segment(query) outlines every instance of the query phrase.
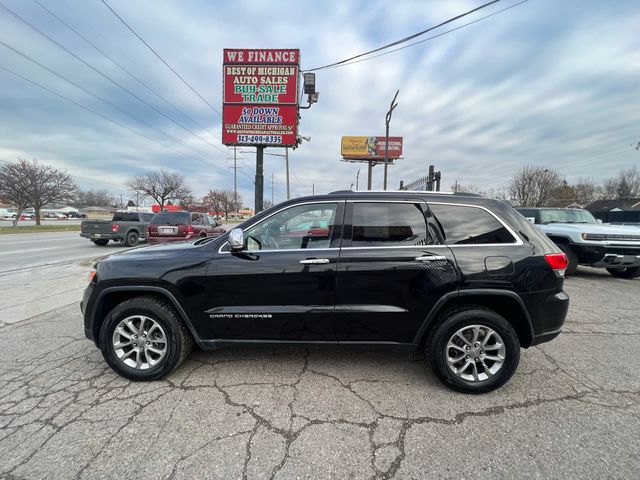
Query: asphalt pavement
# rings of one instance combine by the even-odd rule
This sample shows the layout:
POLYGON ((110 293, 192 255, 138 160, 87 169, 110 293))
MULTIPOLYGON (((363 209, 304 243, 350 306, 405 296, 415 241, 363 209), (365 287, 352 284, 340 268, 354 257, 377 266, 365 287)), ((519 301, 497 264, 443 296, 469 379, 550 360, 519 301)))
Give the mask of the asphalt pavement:
MULTIPOLYGON (((508 385, 485 396, 459 394, 442 386, 423 360, 411 361, 403 354, 373 347, 272 348, 258 347, 202 352, 196 349, 180 368, 165 380, 147 383, 130 382, 112 373, 93 344, 84 338, 76 291, 73 302, 17 321, 0 323, 0 478, 104 479, 117 477, 170 479, 219 478, 277 479, 454 478, 490 479, 513 478, 636 478, 640 469, 640 315, 640 280, 614 279, 602 270, 582 269, 565 283, 572 302, 564 332, 551 343, 523 350, 519 369, 508 385)), ((90 257, 104 251, 89 244, 86 259, 64 266, 33 268, 14 278, 14 294, 20 294, 18 278, 31 285, 28 295, 35 298, 85 282, 90 257), (38 285, 38 276, 44 276, 49 284, 38 285)))

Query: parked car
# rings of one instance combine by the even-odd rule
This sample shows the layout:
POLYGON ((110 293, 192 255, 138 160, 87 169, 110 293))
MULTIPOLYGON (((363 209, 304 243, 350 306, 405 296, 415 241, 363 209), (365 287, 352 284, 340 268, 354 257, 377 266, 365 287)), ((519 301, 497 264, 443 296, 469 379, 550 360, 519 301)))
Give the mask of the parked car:
POLYGON ((52 219, 67 219, 67 217, 65 214, 58 212, 47 212, 43 214, 43 218, 52 219))
POLYGON ((154 244, 190 240, 195 238, 210 237, 216 237, 221 235, 227 231, 219 225, 221 224, 216 221, 211 222, 209 215, 204 213, 180 211, 181 212, 160 212, 154 216, 149 227, 149 232, 148 243, 154 244))
POLYGON ((69 219, 74 218, 86 218, 86 214, 83 214, 79 212, 74 211, 70 211, 66 213, 66 214, 69 219))
POLYGON ((578 265, 582 265, 606 269, 613 277, 628 278, 640 277, 640 228, 628 225, 623 226, 619 225, 602 224, 588 211, 580 209, 558 208, 518 208, 515 209, 537 226, 566 253, 568 258, 567 275, 574 274, 578 265))
POLYGON ((426 353, 436 374, 448 387, 467 392, 485 392, 498 388, 510 379, 519 364, 520 349, 552 340, 561 331, 570 301, 563 288, 567 257, 550 240, 504 202, 472 196, 418 192, 337 192, 328 195, 294 199, 261 213, 218 238, 135 249, 97 262, 81 302, 86 336, 100 348, 107 363, 120 375, 135 380, 152 380, 166 376, 186 358, 195 342, 203 349, 242 344, 359 344, 388 345, 426 353))
POLYGON ((90 239, 96 246, 106 246, 110 240, 118 242, 122 242, 127 246, 136 246, 141 239, 146 239, 148 226, 155 214, 140 212, 116 212, 111 221, 99 220, 83 220, 81 223, 81 236, 90 239))

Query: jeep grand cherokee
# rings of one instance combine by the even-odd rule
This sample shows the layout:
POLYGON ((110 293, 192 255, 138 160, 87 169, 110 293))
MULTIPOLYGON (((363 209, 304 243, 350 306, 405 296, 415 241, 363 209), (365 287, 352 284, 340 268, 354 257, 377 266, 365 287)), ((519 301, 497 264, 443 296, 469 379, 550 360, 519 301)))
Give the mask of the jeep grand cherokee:
POLYGON ((552 339, 560 333, 570 301, 562 289, 567 257, 546 237, 504 202, 468 195, 450 195, 421 192, 348 192, 290 200, 263 212, 218 238, 140 248, 113 255, 98 263, 82 300, 86 336, 94 341, 113 370, 132 380, 153 380, 168 375, 187 357, 194 342, 205 350, 240 344, 359 344, 392 345, 425 352, 436 375, 448 386, 464 392, 484 392, 500 387, 512 376, 519 362, 520 350, 552 339))

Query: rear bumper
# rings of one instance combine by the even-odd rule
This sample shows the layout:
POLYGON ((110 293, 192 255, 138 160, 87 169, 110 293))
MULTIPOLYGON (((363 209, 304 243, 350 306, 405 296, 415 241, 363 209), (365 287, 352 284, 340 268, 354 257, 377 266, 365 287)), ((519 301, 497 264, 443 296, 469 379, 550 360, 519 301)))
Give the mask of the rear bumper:
POLYGON ((161 244, 171 242, 179 242, 192 240, 198 237, 194 235, 188 236, 147 236, 147 240, 149 244, 161 244))
POLYGON ((614 268, 624 268, 640 266, 640 246, 601 245, 591 245, 575 243, 568 244, 577 255, 579 263, 600 268, 605 268, 609 267, 614 268))
POLYGON ((523 297, 531 318, 533 329, 533 338, 530 346, 537 345, 551 340, 560 334, 568 312, 569 304, 569 297, 563 290, 553 293, 545 292, 530 294, 523 297))
POLYGON ((84 233, 84 232, 79 235, 82 237, 87 238, 91 240, 99 240, 103 239, 110 240, 115 240, 120 241, 124 238, 123 237, 119 235, 111 233, 84 233))

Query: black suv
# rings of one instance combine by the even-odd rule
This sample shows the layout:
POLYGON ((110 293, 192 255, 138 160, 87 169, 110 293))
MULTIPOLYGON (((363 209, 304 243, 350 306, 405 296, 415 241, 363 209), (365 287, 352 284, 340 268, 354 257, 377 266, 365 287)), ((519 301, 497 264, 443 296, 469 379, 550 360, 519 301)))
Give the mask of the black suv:
POLYGON ((467 392, 484 392, 500 387, 512 376, 519 362, 520 349, 551 340, 560 333, 570 301, 562 289, 567 258, 550 240, 504 202, 474 196, 412 192, 347 192, 291 200, 265 211, 218 238, 135 249, 110 256, 96 265, 82 302, 86 336, 100 348, 107 363, 118 373, 133 380, 158 380, 175 369, 189 353, 195 341, 203 350, 241 344, 366 344, 402 346, 426 353, 437 376, 450 387, 467 392))

